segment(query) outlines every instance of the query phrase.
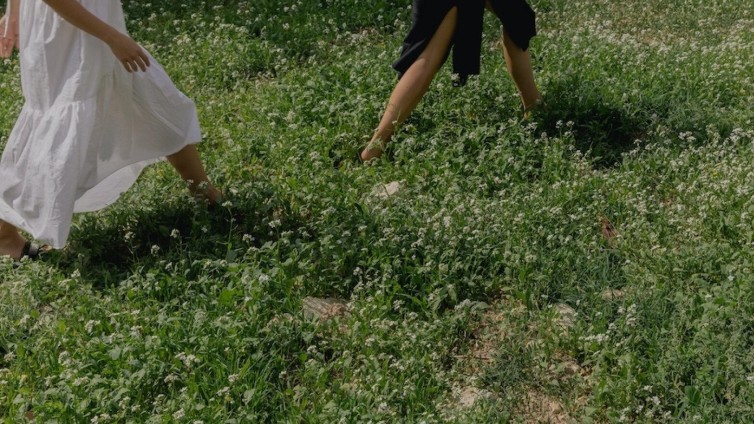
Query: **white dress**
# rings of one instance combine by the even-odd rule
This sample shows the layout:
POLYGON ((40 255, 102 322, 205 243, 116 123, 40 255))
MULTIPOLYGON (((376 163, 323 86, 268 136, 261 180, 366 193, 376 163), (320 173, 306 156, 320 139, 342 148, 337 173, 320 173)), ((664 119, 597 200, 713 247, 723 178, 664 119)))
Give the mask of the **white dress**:
MULTIPOLYGON (((25 104, 5 146, 0 164, 0 218, 28 232, 35 238, 56 248, 62 248, 68 237, 74 212, 95 211, 113 203, 134 183, 144 167, 180 150, 187 145, 199 142, 201 137, 195 105, 175 87, 161 66, 150 56, 151 66, 146 72, 128 73, 104 42, 82 31, 65 21, 42 0, 21 0, 20 21, 20 56, 22 88, 25 104)), ((78 0, 88 11, 126 34, 125 21, 120 0, 78 0)))

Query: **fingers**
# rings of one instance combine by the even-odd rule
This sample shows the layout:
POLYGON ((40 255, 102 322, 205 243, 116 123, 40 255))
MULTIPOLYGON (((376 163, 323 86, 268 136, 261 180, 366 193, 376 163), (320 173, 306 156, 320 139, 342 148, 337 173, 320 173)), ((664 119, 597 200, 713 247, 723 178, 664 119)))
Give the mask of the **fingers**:
POLYGON ((16 40, 9 38, 0 38, 0 57, 7 58, 11 56, 15 43, 16 45, 16 40))
POLYGON ((124 59, 121 62, 127 72, 131 73, 140 71, 145 72, 150 65, 150 61, 148 55, 141 49, 137 56, 132 58, 124 59))
POLYGON ((12 53, 13 48, 17 41, 17 38, 13 36, 13 31, 9 31, 8 25, 10 25, 9 21, 5 15, 0 20, 0 57, 5 58, 9 57, 12 53), (10 36, 6 37, 6 32, 10 32, 10 36))
POLYGON ((150 65, 149 57, 142 51, 141 51, 139 56, 136 60, 138 67, 142 70, 140 71, 145 72, 150 65))

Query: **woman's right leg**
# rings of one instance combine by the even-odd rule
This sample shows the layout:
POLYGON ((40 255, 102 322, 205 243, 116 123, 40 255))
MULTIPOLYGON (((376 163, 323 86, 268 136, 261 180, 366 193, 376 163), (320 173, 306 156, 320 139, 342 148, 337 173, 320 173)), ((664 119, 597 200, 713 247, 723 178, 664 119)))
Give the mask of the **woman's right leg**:
POLYGON ((383 152, 385 146, 390 140, 395 131, 397 125, 401 124, 416 107, 428 89, 437 72, 442 65, 449 49, 455 31, 457 20, 457 10, 454 6, 445 17, 426 48, 404 74, 394 89, 380 123, 367 147, 361 153, 361 159, 365 161, 380 156, 383 152))
POLYGON ((26 241, 20 234, 17 228, 7 222, 0 220, 0 256, 9 256, 15 259, 19 259, 22 255, 26 241))

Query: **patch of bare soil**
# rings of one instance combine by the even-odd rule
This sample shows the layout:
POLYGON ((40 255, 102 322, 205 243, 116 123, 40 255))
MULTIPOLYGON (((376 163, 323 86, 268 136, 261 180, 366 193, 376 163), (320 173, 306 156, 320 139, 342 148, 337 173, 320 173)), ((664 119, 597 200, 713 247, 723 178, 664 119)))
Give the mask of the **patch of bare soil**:
MULTIPOLYGON (((527 329, 517 331, 514 323, 520 323, 527 313, 526 307, 521 303, 508 298, 488 308, 482 315, 472 337, 472 344, 467 353, 456 357, 458 377, 458 382, 452 390, 450 407, 458 412, 472 408, 481 400, 497 400, 499 395, 484 388, 480 382, 486 368, 494 364, 499 347, 513 342, 512 337, 527 337, 526 345, 535 348, 544 344, 545 333, 564 335, 575 325, 576 311, 568 305, 560 304, 555 306, 558 313, 552 329, 542 331, 533 324, 527 329)), ((512 413, 513 421, 533 424, 546 423, 558 424, 575 422, 574 417, 569 413, 569 409, 578 408, 582 402, 577 401, 575 405, 545 392, 541 387, 522 387, 523 392, 512 413)), ((573 358, 564 352, 558 352, 547 359, 549 363, 541 369, 542 377, 547 380, 564 382, 564 386, 577 385, 588 377, 589 371, 585 369, 573 358)))

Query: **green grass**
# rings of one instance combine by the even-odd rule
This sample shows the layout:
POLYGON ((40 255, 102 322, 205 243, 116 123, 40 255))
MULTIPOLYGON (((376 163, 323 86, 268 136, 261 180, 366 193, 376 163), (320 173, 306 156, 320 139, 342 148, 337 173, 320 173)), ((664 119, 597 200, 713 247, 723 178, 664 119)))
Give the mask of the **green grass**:
MULTIPOLYGON (((347 162, 353 151, 367 141, 396 79, 389 63, 397 56, 410 16, 409 1, 207 2, 125 2, 132 34, 162 62, 179 87, 197 102, 206 140, 199 146, 211 176, 236 203, 233 213, 212 215, 190 199, 174 172, 165 163, 151 168, 118 203, 101 212, 78 216, 67 248, 33 264, 0 261, 0 417, 11 424, 32 411, 39 422, 527 422, 527 393, 556 398, 570 418, 579 422, 751 422, 754 418, 754 130, 754 12, 746 1, 531 1, 538 13, 540 34, 532 44, 538 81, 549 107, 534 123, 521 124, 517 96, 497 47, 499 24, 487 17, 482 75, 462 89, 453 88, 447 67, 389 148, 391 158, 363 168, 347 162), (305 318, 300 304, 305 296, 340 297, 350 302, 346 315, 323 323, 305 318), (475 386, 490 396, 465 409, 455 398, 459 388, 475 386), (385 200, 373 194, 376 186, 399 181, 402 190, 385 200), (569 305, 576 313, 572 326, 562 329, 557 306, 569 305), (618 237, 609 241, 601 232, 604 219, 614 223, 618 237), (487 360, 473 360, 481 342, 490 352, 487 360), (579 365, 580 375, 563 371, 570 362, 579 365), (622 291, 620 298, 603 296, 609 289, 622 291)), ((0 63, 0 145, 4 143, 22 104, 16 58, 0 63)))

